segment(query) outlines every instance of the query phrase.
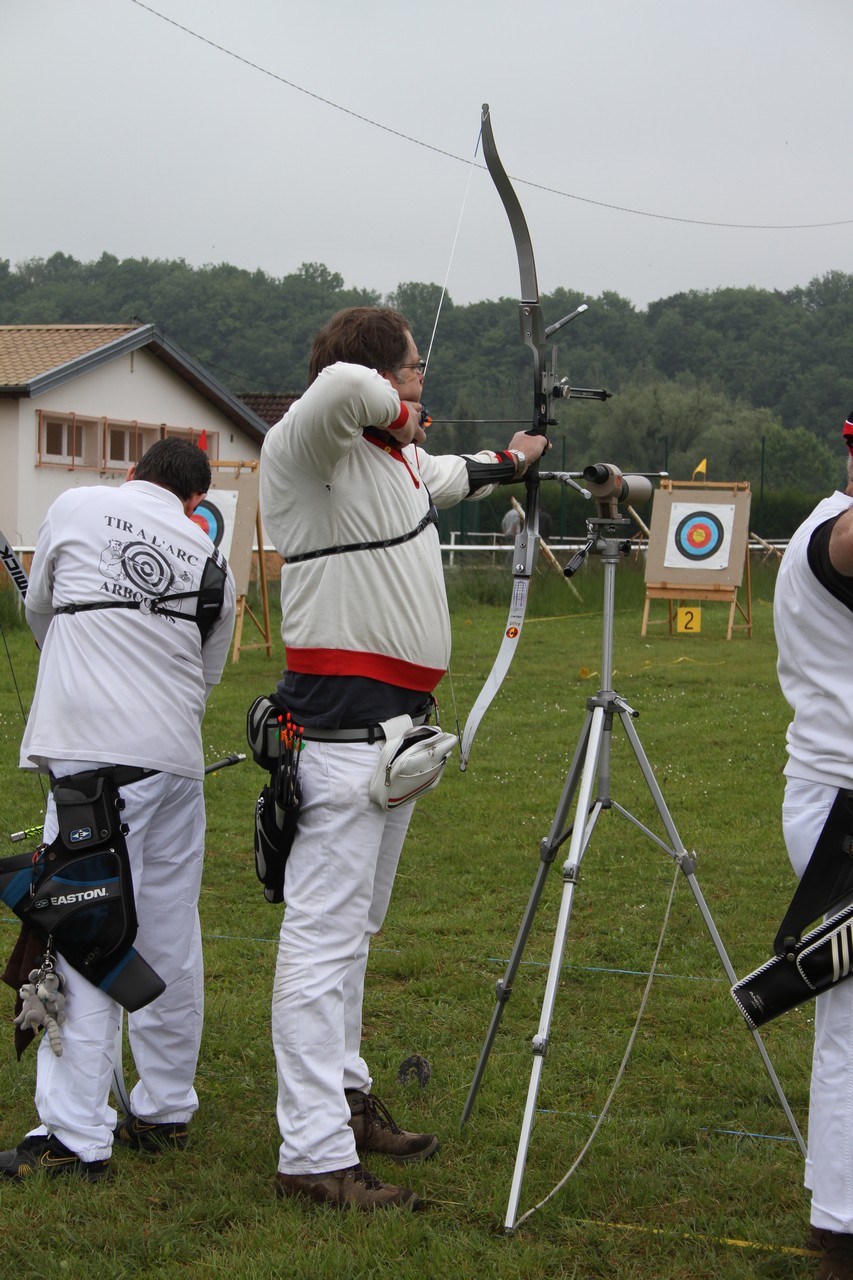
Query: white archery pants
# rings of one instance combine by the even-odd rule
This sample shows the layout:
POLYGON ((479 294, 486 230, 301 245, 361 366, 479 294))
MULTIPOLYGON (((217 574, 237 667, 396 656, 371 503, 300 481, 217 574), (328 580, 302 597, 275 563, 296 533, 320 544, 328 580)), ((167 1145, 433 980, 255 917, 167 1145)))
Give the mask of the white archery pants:
POLYGON ((358 1161, 344 1089, 370 1090, 371 1076, 361 1053, 363 991, 370 937, 378 931, 386 915, 401 849, 414 805, 384 811, 368 799, 368 788, 381 745, 307 742, 300 756, 299 774, 304 799, 298 829, 286 867, 284 890, 286 903, 280 938, 272 1002, 272 1034, 278 1073, 277 1116, 282 1139, 278 1167, 285 1174, 321 1173, 353 1166, 358 1161))
MULTIPOLYGON (((205 817, 202 781, 161 773, 120 788, 126 806, 121 816, 130 829, 126 839, 131 866, 139 928, 134 946, 167 984, 160 997, 128 1017, 128 1035, 139 1080, 129 1096, 134 1115, 155 1123, 187 1121, 198 1108, 194 1080, 203 1024, 203 970, 198 904, 204 849, 205 817)), ((68 1020, 61 1029, 63 1054, 56 1058, 44 1035, 38 1051, 35 1101, 42 1127, 31 1132, 50 1132, 85 1161, 110 1158, 117 1114, 108 1103, 120 1006, 71 967, 60 955, 58 967, 65 976, 68 1020)), ((45 840, 53 840, 58 828, 51 794, 45 824, 45 840)))
MULTIPOLYGON (((818 1228, 853 1234, 853 978, 830 989, 815 999, 815 1034, 811 1082, 805 1186, 812 1192, 811 1223, 818 1228)), ((838 791, 836 787, 788 778, 783 806, 783 829, 790 859, 797 876, 801 878, 838 791)))

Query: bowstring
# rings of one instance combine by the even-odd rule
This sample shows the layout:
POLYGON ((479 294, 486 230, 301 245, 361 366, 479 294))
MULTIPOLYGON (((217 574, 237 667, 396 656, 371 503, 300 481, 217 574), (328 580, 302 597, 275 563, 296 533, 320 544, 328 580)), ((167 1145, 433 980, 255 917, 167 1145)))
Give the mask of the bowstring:
MULTIPOLYGON (((466 209, 472 180, 481 143, 483 126, 481 121, 469 167, 467 181, 452 243, 446 271, 427 351, 425 375, 428 370, 444 301, 448 290, 448 283, 466 209)), ((456 728, 456 735, 461 751, 462 734, 451 667, 450 663, 447 672, 450 688, 451 700, 456 728)))
POLYGON ((434 322, 427 351, 425 374, 428 369, 430 360, 434 345, 442 308, 448 289, 448 283, 465 212, 482 136, 482 121, 478 132, 474 150, 469 167, 467 180, 445 275, 434 322))

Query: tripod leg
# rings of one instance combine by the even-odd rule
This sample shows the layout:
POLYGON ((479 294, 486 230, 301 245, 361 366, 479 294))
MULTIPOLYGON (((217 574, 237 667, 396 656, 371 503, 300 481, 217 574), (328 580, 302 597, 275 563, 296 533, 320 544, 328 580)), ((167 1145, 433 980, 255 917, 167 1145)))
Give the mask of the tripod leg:
POLYGON ((504 1225, 506 1232, 514 1231, 527 1154, 536 1110, 539 1087, 544 1063, 562 959, 569 923, 576 879, 574 877, 565 881, 545 996, 538 1032, 533 1041, 533 1063, 504 1225))
POLYGON ((460 1120, 460 1127, 464 1127, 470 1116, 487 1064, 505 1006, 512 992, 514 979, 522 959, 547 876, 559 845, 581 771, 581 763, 589 737, 592 715, 591 710, 587 715, 558 807, 548 837, 540 844, 540 864, 504 977, 497 984, 497 1000, 460 1120))
POLYGON ((569 852, 563 871, 564 886, 538 1030, 533 1042, 534 1059, 505 1220, 505 1231, 514 1230, 526 1159, 536 1108, 539 1087, 556 997, 575 889, 581 862, 602 808, 601 801, 591 802, 592 792, 596 779, 599 759, 610 746, 603 740, 609 735, 612 719, 599 704, 591 713, 589 738, 569 852), (588 821, 582 821, 585 814, 591 815, 588 821))
MULTIPOLYGON (((695 860, 683 846, 629 714, 620 711, 620 717, 650 791, 673 846, 671 852, 687 880, 730 984, 734 985, 738 980, 697 881, 693 869, 695 860)), ((804 1159, 807 1153, 806 1146, 759 1032, 752 1029, 752 1034, 770 1080, 776 1093, 804 1159)))

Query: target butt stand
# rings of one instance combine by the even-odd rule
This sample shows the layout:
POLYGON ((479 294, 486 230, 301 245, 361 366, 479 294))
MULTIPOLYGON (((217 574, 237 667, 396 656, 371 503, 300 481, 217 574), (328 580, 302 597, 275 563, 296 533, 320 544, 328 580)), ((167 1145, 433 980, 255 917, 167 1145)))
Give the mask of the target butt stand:
MULTIPOLYGON (((577 571, 589 553, 601 556, 604 585, 600 690, 588 700, 586 718, 548 835, 540 843, 540 864, 504 977, 497 982, 497 1000, 460 1121, 463 1126, 470 1117, 506 1003, 509 999, 550 867, 566 841, 570 841, 568 856, 562 868, 563 889, 538 1029, 532 1041, 533 1063, 504 1225, 507 1234, 515 1230, 518 1206, 575 893, 582 862, 603 811, 612 809, 630 822, 671 857, 685 878, 731 985, 738 980, 695 876, 696 857, 682 842, 634 726, 638 713, 613 688, 613 626, 616 568, 628 549, 632 525, 619 510, 619 503, 631 499, 640 503, 650 497, 651 485, 648 477, 625 476, 609 463, 586 467, 583 477, 596 502, 598 517, 587 521, 588 540, 565 569, 567 576, 577 571), (625 732, 665 832, 663 839, 611 795, 611 755, 613 724, 619 723, 625 732)), ((806 1147, 760 1035, 752 1031, 755 1043, 793 1134, 804 1157, 806 1147)), ((540 478, 574 483, 567 473, 550 472, 540 478)))

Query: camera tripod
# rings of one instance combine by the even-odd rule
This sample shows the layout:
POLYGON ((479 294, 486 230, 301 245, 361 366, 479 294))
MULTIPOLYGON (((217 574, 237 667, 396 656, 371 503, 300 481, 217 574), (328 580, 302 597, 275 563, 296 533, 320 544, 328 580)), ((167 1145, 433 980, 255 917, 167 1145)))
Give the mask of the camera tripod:
MULTIPOLYGON (((685 876, 730 983, 738 981, 695 876, 695 853, 688 853, 679 836, 633 723, 638 714, 612 687, 613 663, 613 615, 616 569, 630 536, 631 522, 619 513, 615 502, 598 501, 600 518, 587 521, 588 542, 564 570, 570 576, 591 550, 601 557, 604 573, 603 636, 600 691, 588 700, 586 719, 548 836, 541 841, 539 868, 504 977, 497 983, 497 1001, 460 1122, 463 1126, 469 1118, 505 1006, 509 999, 549 869, 563 843, 570 838, 569 854, 562 871, 563 890, 538 1031, 532 1042, 533 1064, 504 1227, 508 1233, 515 1229, 519 1198, 574 897, 582 861, 603 810, 614 809, 668 853, 685 876), (611 796, 611 743, 613 724, 618 721, 623 726, 668 838, 664 841, 611 796), (566 824, 577 792, 573 823, 566 824)), ((806 1154, 805 1144, 759 1033, 751 1032, 802 1155, 806 1154)), ((602 485, 590 484, 593 493, 609 486, 607 477, 602 485)), ((588 468, 583 474, 590 480, 590 473, 604 468, 588 468)))

